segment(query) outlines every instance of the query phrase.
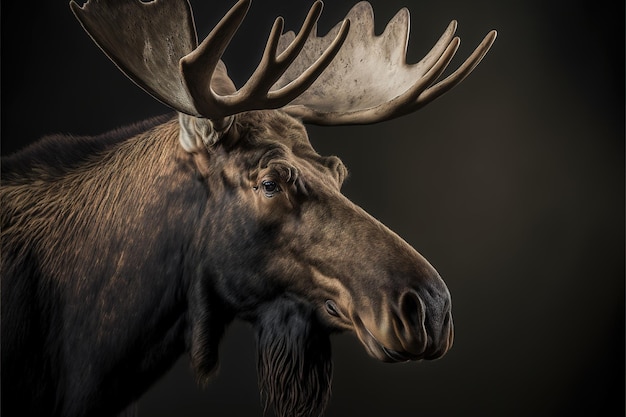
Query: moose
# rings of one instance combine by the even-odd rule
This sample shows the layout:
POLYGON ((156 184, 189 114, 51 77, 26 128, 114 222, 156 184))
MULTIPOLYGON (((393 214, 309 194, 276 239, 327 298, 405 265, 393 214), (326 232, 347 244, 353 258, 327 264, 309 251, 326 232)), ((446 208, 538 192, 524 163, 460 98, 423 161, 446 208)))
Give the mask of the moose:
POLYGON ((402 8, 379 36, 374 33, 373 9, 367 1, 356 4, 343 21, 323 36, 316 35, 322 2, 314 2, 298 33, 284 31, 283 18, 276 18, 258 67, 244 85, 237 90, 221 58, 250 7, 250 0, 239 0, 200 44, 188 0, 89 0, 81 6, 72 0, 71 9, 91 38, 129 79, 176 112, 94 137, 49 136, 2 160, 1 221, 2 406, 4 415, 57 416, 108 416, 134 413, 136 400, 186 352, 199 384, 206 384, 218 362, 218 346, 227 326, 237 318, 250 323, 256 335, 259 385, 263 400, 280 417, 322 415, 329 399, 332 373, 330 333, 353 330, 369 355, 385 363, 439 359, 453 344, 453 327, 450 292, 435 269, 414 248, 340 193, 347 171, 338 157, 321 156, 311 147, 304 124, 337 125, 377 123, 411 113, 458 85, 484 57, 497 36, 493 30, 459 68, 444 79, 442 75, 460 45, 453 20, 430 52, 418 64, 406 64, 410 12, 402 8))

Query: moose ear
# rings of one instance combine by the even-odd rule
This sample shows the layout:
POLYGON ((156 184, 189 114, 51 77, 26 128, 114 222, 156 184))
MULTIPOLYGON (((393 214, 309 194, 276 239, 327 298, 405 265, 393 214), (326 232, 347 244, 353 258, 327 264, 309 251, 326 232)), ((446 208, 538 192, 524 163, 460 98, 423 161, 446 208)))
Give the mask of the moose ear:
POLYGON ((271 405, 277 417, 297 416, 302 417, 317 417, 323 414, 330 396, 332 373, 331 350, 328 332, 319 322, 312 308, 300 301, 286 298, 282 298, 266 305, 255 323, 258 353, 257 365, 260 390, 266 409, 271 405))
POLYGON ((209 148, 216 144, 221 138, 227 134, 235 135, 235 133, 230 131, 231 125, 233 124, 234 118, 230 116, 219 121, 201 118, 197 118, 183 113, 179 113, 179 123, 180 127, 179 134, 179 140, 181 145, 185 151, 192 153, 200 151, 204 149, 209 148))

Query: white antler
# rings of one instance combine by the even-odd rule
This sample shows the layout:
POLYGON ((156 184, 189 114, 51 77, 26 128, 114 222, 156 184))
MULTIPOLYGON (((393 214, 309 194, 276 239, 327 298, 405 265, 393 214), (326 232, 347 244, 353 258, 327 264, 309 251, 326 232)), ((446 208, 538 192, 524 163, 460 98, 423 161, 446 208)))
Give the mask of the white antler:
POLYGON ((179 67, 179 60, 197 47, 197 40, 194 22, 190 7, 187 1, 156 0, 147 4, 137 0, 89 0, 82 7, 72 0, 69 5, 83 27, 96 43, 124 74, 158 100, 183 113, 192 114, 196 112, 192 101, 185 90, 179 67))
POLYGON ((299 33, 283 33, 283 19, 277 18, 271 31, 261 62, 245 85, 237 91, 220 58, 248 12, 251 0, 239 0, 199 46, 189 0, 88 0, 81 8, 72 0, 70 6, 85 29, 101 48, 128 77, 156 98, 182 113, 211 120, 213 126, 222 133, 230 127, 231 116, 248 110, 281 108, 306 122, 321 124, 372 123, 397 117, 416 110, 452 88, 463 80, 481 60, 495 40, 496 31, 490 32, 470 57, 450 76, 436 83, 456 52, 460 41, 454 34, 457 23, 453 21, 427 56, 417 64, 408 65, 405 58, 409 29, 409 12, 404 8, 391 20, 381 36, 375 36, 372 7, 366 2, 358 3, 349 13, 344 21, 321 38, 316 35, 317 21, 322 11, 322 2, 318 0, 313 4, 299 33))
MULTIPOLYGON (((452 21, 432 50, 417 64, 410 65, 406 63, 406 50, 408 39, 410 18, 408 9, 401 9, 389 23, 381 36, 375 36, 373 10, 368 2, 360 2, 351 9, 346 18, 351 21, 351 30, 340 52, 332 63, 310 88, 287 106, 284 110, 306 122, 325 125, 374 123, 394 118, 415 111, 451 89, 465 78, 483 58, 495 40, 496 31, 490 32, 469 58, 451 75, 435 84, 457 51, 460 39, 454 36, 457 21, 452 21)), ((338 31, 337 26, 324 37, 317 37, 314 31, 297 59, 273 88, 281 88, 321 53, 338 31)), ((289 32, 282 36, 279 48, 289 43, 295 34, 289 32)))
POLYGON ((330 63, 341 47, 348 33, 349 21, 344 21, 334 38, 316 60, 282 88, 270 91, 271 87, 298 56, 321 14, 322 2, 318 0, 313 5, 298 36, 277 56, 277 49, 283 28, 283 18, 276 19, 260 64, 249 80, 240 90, 236 90, 221 60, 222 55, 242 22, 249 8, 251 0, 240 0, 221 20, 202 43, 197 47, 196 34, 190 7, 188 0, 156 0, 146 3, 136 0, 90 0, 81 8, 72 0, 71 7, 83 26, 93 39, 124 73, 153 96, 182 113, 218 121, 231 115, 250 110, 281 108, 304 92, 330 63))

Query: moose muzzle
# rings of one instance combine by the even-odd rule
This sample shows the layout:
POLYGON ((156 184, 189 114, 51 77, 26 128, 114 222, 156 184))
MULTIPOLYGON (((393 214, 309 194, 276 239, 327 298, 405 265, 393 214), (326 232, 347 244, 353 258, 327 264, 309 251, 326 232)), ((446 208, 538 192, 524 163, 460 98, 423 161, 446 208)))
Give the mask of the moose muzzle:
POLYGON ((384 362, 400 362, 425 359, 430 360, 440 358, 451 348, 453 341, 453 323, 449 290, 435 271, 427 285, 422 285, 417 289, 411 288, 405 290, 393 299, 385 299, 377 305, 367 308, 359 309, 362 313, 354 313, 353 321, 357 335, 366 348, 370 355, 384 362))

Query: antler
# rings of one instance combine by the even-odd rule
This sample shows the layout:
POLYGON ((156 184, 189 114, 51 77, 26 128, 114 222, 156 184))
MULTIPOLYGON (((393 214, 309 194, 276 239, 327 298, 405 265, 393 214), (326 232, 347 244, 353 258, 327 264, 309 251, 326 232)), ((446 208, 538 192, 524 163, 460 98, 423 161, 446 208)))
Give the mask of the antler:
POLYGON ((199 46, 190 6, 187 0, 157 0, 147 3, 137 0, 88 0, 81 8, 72 0, 70 6, 85 29, 112 61, 130 78, 154 97, 180 112, 217 121, 244 111, 282 107, 304 92, 330 63, 341 47, 348 33, 349 21, 344 21, 333 39, 317 59, 295 76, 280 89, 269 90, 298 56, 321 14, 322 2, 318 0, 313 5, 298 35, 287 45, 283 42, 282 54, 277 55, 278 44, 283 30, 283 18, 276 19, 260 64, 250 79, 240 90, 236 90, 221 60, 222 55, 247 13, 252 0, 241 0, 228 12, 199 46))
POLYGON ((372 7, 366 2, 358 3, 349 13, 344 21, 322 37, 317 37, 317 21, 322 11, 322 2, 318 0, 313 4, 299 33, 283 33, 283 20, 279 16, 274 23, 261 61, 249 80, 237 91, 220 58, 248 12, 251 0, 239 0, 199 46, 189 0, 89 0, 81 7, 72 0, 70 6, 85 29, 105 53, 128 77, 154 97, 182 113, 212 120, 210 125, 220 132, 225 132, 233 121, 229 116, 249 110, 281 108, 306 122, 321 124, 373 123, 397 117, 414 111, 443 94, 462 81, 481 60, 495 40, 496 31, 490 32, 470 57, 451 75, 435 84, 455 54, 460 41, 454 34, 457 22, 452 21, 441 38, 421 62, 411 65, 405 64, 409 27, 409 12, 404 8, 391 20, 381 36, 375 36, 372 7), (348 33, 351 20, 354 28, 348 33))
MULTIPOLYGON (((454 72, 446 78, 434 84, 444 71, 458 49, 460 38, 453 37, 457 24, 453 20, 432 50, 417 64, 407 65, 406 58, 410 20, 409 11, 405 8, 399 11, 389 23, 381 36, 375 36, 373 10, 368 2, 360 2, 351 9, 346 18, 352 22, 352 28, 343 48, 333 62, 311 87, 287 106, 284 110, 308 123, 329 125, 374 123, 405 115, 418 109, 445 93, 465 79, 483 58, 495 40, 497 32, 491 31, 466 61, 454 72)), ((336 34, 339 27, 334 27, 325 37, 317 37, 314 30, 298 58, 273 88, 279 88, 288 83, 319 54, 336 34)), ((295 35, 289 31, 280 38, 279 49, 285 47, 295 35)))
POLYGON ((157 0, 147 4, 136 0, 89 0, 81 7, 73 0, 69 5, 83 27, 93 40, 118 67, 128 77, 151 95, 170 107, 187 114, 197 114, 195 107, 186 91, 179 71, 179 60, 197 47, 197 38, 192 14, 187 0, 177 1, 157 0))

